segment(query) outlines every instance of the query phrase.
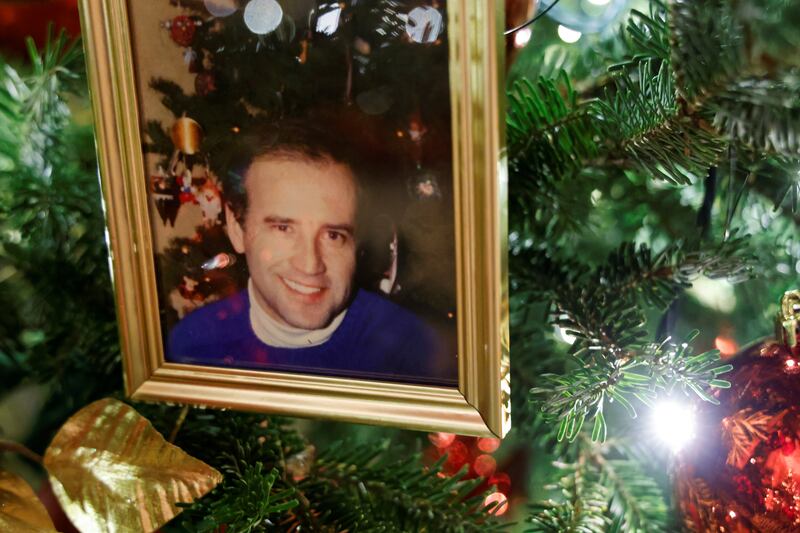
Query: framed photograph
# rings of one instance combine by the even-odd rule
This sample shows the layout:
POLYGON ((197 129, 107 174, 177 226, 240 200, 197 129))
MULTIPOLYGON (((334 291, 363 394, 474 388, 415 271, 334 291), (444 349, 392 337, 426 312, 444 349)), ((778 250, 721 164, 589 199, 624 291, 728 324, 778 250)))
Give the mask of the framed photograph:
POLYGON ((506 169, 502 113, 503 2, 479 0, 105 0, 81 0, 81 6, 128 393, 132 398, 448 432, 502 437, 510 429, 508 318, 506 256, 506 169))

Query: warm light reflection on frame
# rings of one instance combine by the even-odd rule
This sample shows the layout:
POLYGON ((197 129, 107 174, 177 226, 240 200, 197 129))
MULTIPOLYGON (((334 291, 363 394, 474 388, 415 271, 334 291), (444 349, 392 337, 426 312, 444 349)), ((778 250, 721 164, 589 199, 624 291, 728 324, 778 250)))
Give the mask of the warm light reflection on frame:
POLYGON ((448 25, 453 141, 458 310, 459 387, 452 388, 168 363, 164 359, 144 164, 132 60, 132 48, 125 0, 81 0, 80 4, 96 128, 99 159, 105 199, 127 392, 133 399, 172 402, 402 427, 411 429, 502 437, 510 428, 508 333, 506 173, 502 104, 503 4, 502 0, 448 0, 448 25))

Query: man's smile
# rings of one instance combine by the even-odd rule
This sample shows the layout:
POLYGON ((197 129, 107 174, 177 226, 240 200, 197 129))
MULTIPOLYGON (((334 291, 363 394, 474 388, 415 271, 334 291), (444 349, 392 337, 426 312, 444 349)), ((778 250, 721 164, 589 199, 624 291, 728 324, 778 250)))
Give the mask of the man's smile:
POLYGON ((294 291, 304 295, 313 295, 321 292, 324 288, 322 287, 306 285, 290 279, 280 276, 280 278, 288 288, 294 291))

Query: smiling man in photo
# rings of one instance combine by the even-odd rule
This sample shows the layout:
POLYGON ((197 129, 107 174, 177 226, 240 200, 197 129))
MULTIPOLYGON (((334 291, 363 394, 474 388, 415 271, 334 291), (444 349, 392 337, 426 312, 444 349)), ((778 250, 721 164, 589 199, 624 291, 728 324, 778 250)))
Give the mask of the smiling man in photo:
POLYGON ((294 124, 246 140, 249 150, 225 182, 226 230, 235 251, 245 256, 250 277, 247 289, 223 300, 204 306, 186 316, 170 333, 167 361, 302 372, 427 383, 453 384, 457 378, 455 355, 446 353, 435 331, 412 313, 377 294, 354 286, 359 246, 359 225, 369 223, 358 219, 364 196, 344 146, 322 131, 294 124))

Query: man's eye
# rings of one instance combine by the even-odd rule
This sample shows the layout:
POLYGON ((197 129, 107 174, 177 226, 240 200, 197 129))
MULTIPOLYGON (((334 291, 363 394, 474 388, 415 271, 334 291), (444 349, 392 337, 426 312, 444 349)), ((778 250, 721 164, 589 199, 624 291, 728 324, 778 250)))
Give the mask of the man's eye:
POLYGON ((346 239, 345 235, 339 232, 333 231, 329 231, 328 234, 328 238, 332 241, 339 243, 343 243, 346 239))
POLYGON ((273 228, 281 232, 287 232, 290 230, 290 226, 287 224, 275 224, 274 223, 273 228))

